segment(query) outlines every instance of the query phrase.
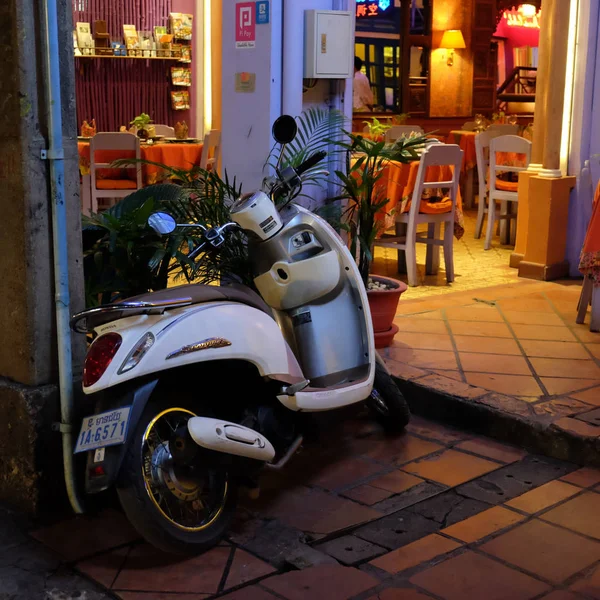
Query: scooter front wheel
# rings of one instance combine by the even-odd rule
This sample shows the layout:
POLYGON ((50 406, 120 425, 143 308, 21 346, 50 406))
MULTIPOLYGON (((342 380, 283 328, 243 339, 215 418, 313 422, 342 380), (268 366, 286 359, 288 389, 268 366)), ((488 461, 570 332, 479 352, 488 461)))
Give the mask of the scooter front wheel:
POLYGON ((369 409, 377 421, 381 424, 385 431, 392 433, 398 433, 404 430, 410 419, 410 410, 404 397, 398 388, 392 377, 381 363, 377 360, 375 368, 375 376, 373 389, 371 395, 366 402, 369 409))
POLYGON ((167 553, 185 555, 197 554, 217 544, 227 530, 234 514, 237 502, 235 486, 226 471, 203 466, 196 456, 198 448, 185 434, 188 420, 197 415, 185 408, 160 408, 160 404, 150 401, 139 422, 123 462, 118 493, 123 508, 129 520, 139 533, 151 544, 167 553))

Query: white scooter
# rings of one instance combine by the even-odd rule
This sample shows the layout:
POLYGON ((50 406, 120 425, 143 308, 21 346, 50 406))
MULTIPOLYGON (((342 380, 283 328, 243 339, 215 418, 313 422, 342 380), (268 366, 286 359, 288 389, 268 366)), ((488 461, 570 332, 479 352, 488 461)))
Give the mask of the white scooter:
MULTIPOLYGON (((409 419, 408 406, 376 352, 367 295, 353 256, 333 228, 312 212, 288 202, 278 211, 274 200, 291 197, 301 183, 301 176, 327 155, 320 152, 296 169, 288 168, 266 181, 265 190, 245 195, 231 207, 232 222, 220 228, 204 229, 204 242, 190 254, 191 258, 225 244, 228 230, 240 227, 247 233, 257 292, 239 285, 216 286, 188 285, 151 293, 77 314, 72 319, 73 330, 96 335, 85 360, 83 380, 84 392, 95 396, 97 414, 84 419, 74 452, 87 452, 86 491, 95 494, 115 484, 126 515, 145 540, 169 553, 194 554, 216 544, 226 531, 235 511, 237 485, 253 486, 262 467, 282 468, 303 442, 301 413, 330 410, 365 401, 388 430, 402 431, 409 419)), ((289 143, 297 132, 294 118, 283 116, 273 125, 274 138, 281 144, 289 143)), ((161 235, 175 230, 175 219, 164 213, 154 213, 148 223, 161 235)))

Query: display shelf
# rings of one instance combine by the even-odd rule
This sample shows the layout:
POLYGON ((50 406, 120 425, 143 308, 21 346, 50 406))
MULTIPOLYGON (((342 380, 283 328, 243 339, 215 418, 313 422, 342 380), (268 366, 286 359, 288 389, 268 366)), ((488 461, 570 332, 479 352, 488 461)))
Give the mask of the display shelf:
POLYGON ((77 59, 122 59, 145 60, 153 60, 172 61, 181 62, 180 58, 174 57, 157 57, 135 56, 104 55, 73 55, 77 59))

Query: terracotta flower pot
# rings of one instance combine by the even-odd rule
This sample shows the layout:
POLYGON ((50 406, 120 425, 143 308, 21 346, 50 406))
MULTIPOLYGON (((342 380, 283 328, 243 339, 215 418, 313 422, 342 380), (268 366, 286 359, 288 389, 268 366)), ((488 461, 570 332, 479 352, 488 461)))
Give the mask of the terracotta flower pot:
POLYGON ((371 275, 369 279, 386 284, 392 289, 382 290, 369 290, 367 293, 375 335, 375 342, 376 348, 383 348, 390 345, 398 329, 393 323, 400 297, 409 287, 404 283, 390 278, 371 275))

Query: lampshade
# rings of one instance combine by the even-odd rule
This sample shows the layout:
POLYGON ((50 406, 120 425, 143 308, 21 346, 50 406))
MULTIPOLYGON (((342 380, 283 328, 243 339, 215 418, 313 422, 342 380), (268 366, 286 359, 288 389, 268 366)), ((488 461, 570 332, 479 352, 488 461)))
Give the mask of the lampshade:
POLYGON ((466 48, 465 41, 461 30, 446 30, 444 33, 440 44, 440 48, 449 49, 462 49, 466 48))

